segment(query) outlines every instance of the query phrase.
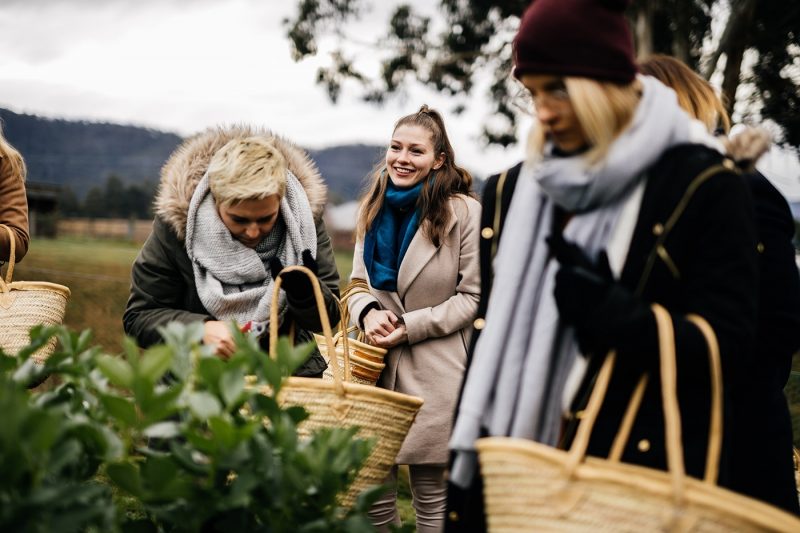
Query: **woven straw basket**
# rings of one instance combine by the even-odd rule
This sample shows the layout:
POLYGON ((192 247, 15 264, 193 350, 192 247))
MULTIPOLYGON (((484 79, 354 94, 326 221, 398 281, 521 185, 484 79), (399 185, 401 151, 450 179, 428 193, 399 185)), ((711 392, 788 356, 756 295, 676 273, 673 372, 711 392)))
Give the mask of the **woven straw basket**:
MULTIPOLYGON (((0 278, 0 346, 6 354, 13 356, 30 343, 29 331, 33 326, 40 325, 48 326, 61 324, 63 319, 70 291, 66 286, 47 282, 28 282, 24 281, 12 282, 12 278, 15 264, 15 236, 9 227, 0 223, 0 228, 4 229, 9 235, 10 248, 8 268, 5 279, 0 278)), ((55 350, 57 339, 53 336, 46 345, 31 356, 35 363, 42 364, 55 350)))
MULTIPOLYGON (((383 483, 393 465, 397 454, 415 417, 424 401, 420 398, 375 387, 346 382, 340 377, 338 372, 333 372, 333 382, 314 378, 289 377, 281 389, 278 400, 281 405, 295 405, 304 407, 309 413, 310 417, 300 424, 297 432, 302 436, 307 436, 318 429, 326 427, 359 427, 358 437, 376 439, 374 447, 347 493, 341 495, 341 505, 351 507, 360 492, 369 487, 383 483)), ((301 266, 288 266, 283 271, 302 271, 310 277, 313 286, 328 353, 336 353, 329 320, 318 281, 311 271, 301 266)), ((270 355, 275 358, 278 335, 277 300, 281 284, 280 275, 275 282, 270 320, 270 355)), ((348 350, 343 350, 345 375, 350 375, 351 370, 348 350)))
MULTIPOLYGON (((586 452, 593 425, 597 418, 610 378, 615 356, 611 353, 602 368, 572 447, 567 452, 524 439, 492 437, 478 440, 476 444, 480 459, 489 529, 494 532, 549 531, 615 531, 748 532, 767 531, 800 532, 800 520, 790 514, 761 502, 718 487, 716 481, 721 446, 722 398, 719 350, 714 332, 705 320, 696 316, 690 317, 707 338, 712 365, 712 401, 711 428, 704 480, 694 479, 685 475, 676 389, 676 368, 674 336, 670 314, 661 307, 654 306, 659 335, 668 471, 621 463, 620 458, 638 407, 638 400, 631 401, 608 459, 587 457, 586 452)), ((644 380, 639 384, 643 391, 646 384, 644 380)))
MULTIPOLYGON (((345 380, 366 385, 375 385, 382 371, 385 367, 383 360, 387 352, 386 349, 371 345, 365 342, 363 332, 354 325, 348 327, 350 321, 348 301, 353 294, 369 292, 369 288, 365 280, 353 279, 343 293, 340 301, 341 319, 340 323, 341 329, 333 337, 337 358, 338 367, 344 375, 345 380), (348 350, 352 374, 351 379, 344 371, 344 350, 348 350), (349 334, 358 331, 358 338, 349 338, 349 334)), ((315 335, 321 353, 330 363, 331 359, 325 347, 325 338, 320 335, 315 335)), ((333 380, 333 365, 329 365, 323 375, 323 379, 333 380)))
MULTIPOLYGON (((386 365, 382 362, 376 362, 359 354, 354 345, 357 341, 353 339, 342 339, 343 335, 341 331, 335 334, 333 338, 336 352, 336 359, 340 373, 346 381, 367 385, 374 386, 386 365), (344 371, 344 350, 348 350, 350 362, 351 376, 344 371)), ((329 364, 323 374, 323 380, 334 381, 333 371, 334 366, 329 355, 323 335, 314 334, 320 352, 329 364)), ((347 332, 356 328, 348 328, 347 332)))

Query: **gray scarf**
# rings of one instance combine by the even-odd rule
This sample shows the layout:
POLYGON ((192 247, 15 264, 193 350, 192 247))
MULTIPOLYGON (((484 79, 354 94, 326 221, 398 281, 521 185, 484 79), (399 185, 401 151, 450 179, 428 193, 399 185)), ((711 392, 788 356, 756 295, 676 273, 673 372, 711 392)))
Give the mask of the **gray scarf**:
MULTIPOLYGON (((302 251, 308 248, 314 256, 317 249, 316 228, 308 199, 302 186, 296 177, 287 170, 287 182, 286 193, 280 203, 280 221, 255 249, 249 248, 234 238, 219 216, 216 204, 208 185, 208 174, 204 175, 193 194, 188 211, 185 247, 192 262, 197 292, 207 311, 218 320, 235 320, 239 325, 251 320, 268 320, 274 283, 267 267, 271 257, 278 257, 284 266, 300 264, 302 251)), ((279 303, 279 316, 282 317, 286 309, 285 297, 282 293, 279 303)))
POLYGON ((679 107, 674 92, 651 77, 640 76, 644 91, 631 124, 615 141, 604 160, 589 168, 583 156, 553 157, 551 145, 547 147, 542 160, 526 166, 517 183, 494 264, 494 282, 488 305, 486 326, 477 343, 460 404, 450 443, 456 455, 450 480, 463 487, 469 484, 476 467, 474 444, 483 426, 491 436, 521 437, 552 445, 557 443, 562 416, 562 399, 568 375, 578 356, 578 348, 572 329, 560 324, 553 293, 557 262, 549 259, 549 251, 545 239, 550 233, 554 206, 558 205, 575 214, 565 229, 565 238, 577 243, 592 258, 605 248, 623 205, 644 176, 645 171, 670 147, 689 140, 690 119, 679 107))

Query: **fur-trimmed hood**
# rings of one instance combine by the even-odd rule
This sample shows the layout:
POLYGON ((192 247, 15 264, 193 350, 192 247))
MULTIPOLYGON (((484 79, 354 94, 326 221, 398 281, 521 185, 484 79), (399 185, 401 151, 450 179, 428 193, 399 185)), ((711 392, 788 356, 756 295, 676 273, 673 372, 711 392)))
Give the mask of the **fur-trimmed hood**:
POLYGON ((263 136, 269 138, 285 158, 289 169, 298 179, 305 191, 309 201, 315 221, 319 220, 323 213, 327 199, 327 188, 315 164, 304 150, 266 129, 241 125, 212 128, 186 140, 176 149, 161 169, 161 178, 159 188, 154 203, 155 214, 171 226, 181 240, 185 239, 185 229, 189 205, 196 186, 202 178, 214 153, 232 139, 254 136, 263 136))

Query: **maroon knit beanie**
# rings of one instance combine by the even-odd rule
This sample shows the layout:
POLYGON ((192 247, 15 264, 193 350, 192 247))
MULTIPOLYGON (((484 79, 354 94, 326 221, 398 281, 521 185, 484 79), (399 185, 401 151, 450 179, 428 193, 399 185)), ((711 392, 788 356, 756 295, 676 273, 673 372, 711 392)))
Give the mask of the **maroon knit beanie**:
POLYGON ((514 57, 514 76, 518 78, 529 73, 582 77, 622 84, 630 83, 635 77, 637 70, 634 57, 633 40, 624 15, 629 0, 534 0, 526 10, 513 43, 514 57))

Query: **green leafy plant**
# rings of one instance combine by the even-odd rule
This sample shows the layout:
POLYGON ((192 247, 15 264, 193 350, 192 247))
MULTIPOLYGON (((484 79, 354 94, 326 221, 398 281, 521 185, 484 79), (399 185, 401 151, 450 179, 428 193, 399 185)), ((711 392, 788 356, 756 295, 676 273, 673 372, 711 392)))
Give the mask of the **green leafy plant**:
POLYGON ((103 462, 119 460, 123 455, 122 442, 103 424, 94 419, 84 400, 82 392, 70 383, 54 391, 32 396, 27 392, 24 385, 39 379, 45 369, 37 369, 28 357, 54 334, 59 333, 63 345, 74 354, 81 354, 71 363, 66 363, 63 351, 54 356, 51 365, 78 366, 78 360, 88 361, 92 353, 86 350, 87 336, 79 337, 62 330, 35 328, 33 342, 19 354, 19 358, 7 357, 0 349, 0 410, 3 414, 0 426, 0 531, 83 531, 93 527, 101 531, 114 530, 116 517, 111 488, 95 479, 103 462))
POLYGON ((269 358, 250 335, 238 334, 236 354, 224 362, 201 344, 202 326, 174 324, 161 330, 166 343, 141 351, 132 340, 125 340, 123 356, 111 356, 89 346, 89 333, 76 334, 62 328, 34 328, 31 345, 16 358, 2 356, 0 406, 14 413, 12 423, 0 424, 0 530, 78 531, 88 529, 134 531, 374 531, 365 514, 380 492, 380 486, 364 492, 352 509, 339 506, 337 496, 347 488, 370 451, 372 443, 355 437, 355 429, 324 429, 305 439, 298 438, 297 425, 308 416, 302 407, 281 408, 276 399, 285 378, 309 357, 311 345, 292 347, 281 338, 275 361, 269 358), (59 335, 60 347, 41 368, 27 358, 53 334, 59 335), (62 383, 51 391, 30 394, 23 388, 54 373, 62 383), (72 516, 64 526, 65 508, 72 516))

